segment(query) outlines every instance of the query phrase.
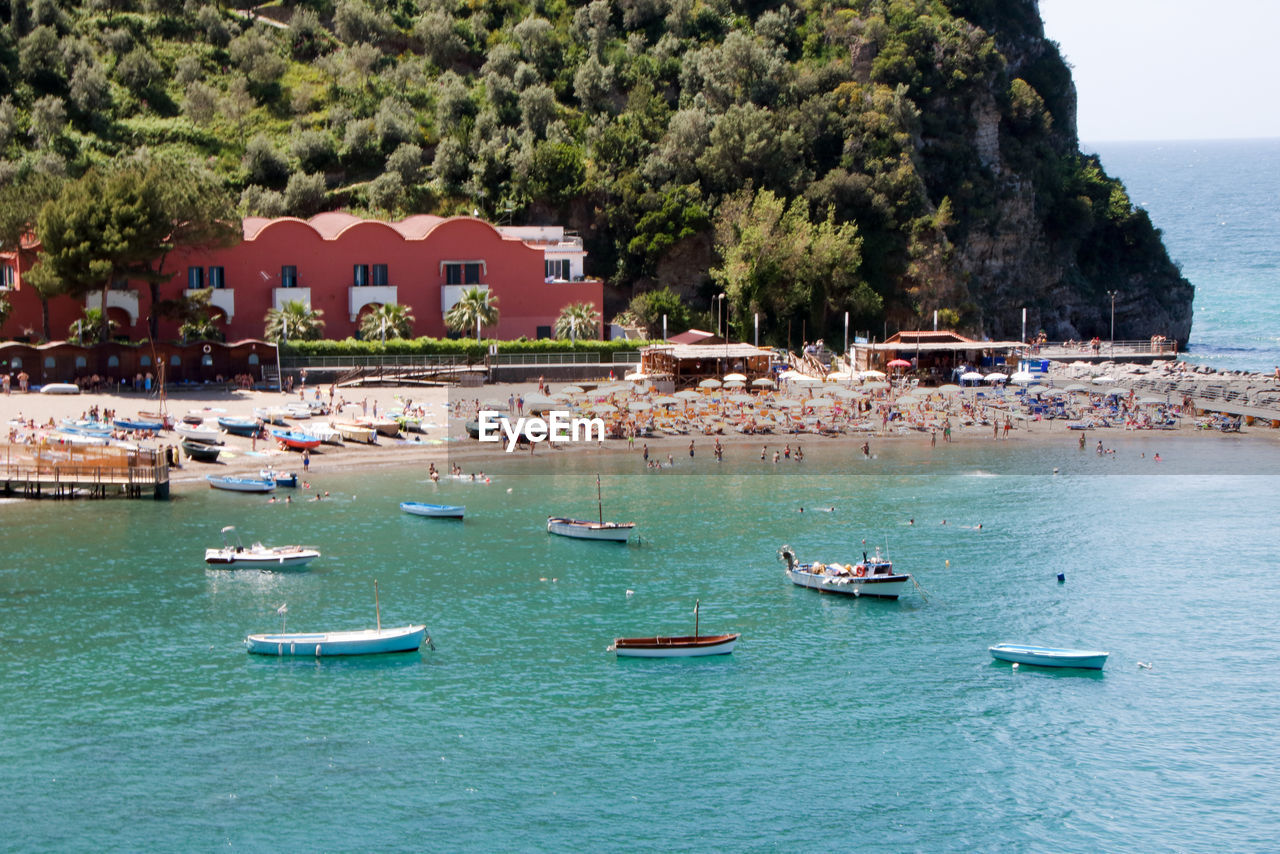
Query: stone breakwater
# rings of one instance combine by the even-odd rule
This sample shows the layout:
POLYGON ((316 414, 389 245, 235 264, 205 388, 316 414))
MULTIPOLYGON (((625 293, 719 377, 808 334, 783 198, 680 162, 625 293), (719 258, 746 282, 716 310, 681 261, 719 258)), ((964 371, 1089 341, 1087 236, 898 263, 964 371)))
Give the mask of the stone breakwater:
POLYGON ((1280 376, 1242 371, 1217 371, 1210 367, 1177 361, 1158 362, 1148 365, 1104 361, 1096 363, 1075 362, 1068 364, 1052 364, 1049 375, 1055 387, 1074 382, 1098 385, 1099 389, 1118 386, 1142 394, 1167 397, 1171 403, 1189 406, 1199 412, 1219 413, 1280 422, 1280 376))

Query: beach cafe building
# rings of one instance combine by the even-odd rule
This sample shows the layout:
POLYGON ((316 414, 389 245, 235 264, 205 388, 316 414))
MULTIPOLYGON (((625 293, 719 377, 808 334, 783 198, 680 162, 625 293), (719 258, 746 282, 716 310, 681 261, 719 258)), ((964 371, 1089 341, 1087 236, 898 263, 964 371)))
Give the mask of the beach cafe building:
MULTIPOLYGON (((356 335, 363 315, 380 305, 403 304, 413 315, 412 336, 445 337, 450 334, 443 317, 467 289, 478 288, 496 298, 499 322, 481 329, 485 338, 551 338, 557 317, 567 305, 586 302, 603 315, 603 282, 584 277, 582 240, 558 227, 496 227, 477 218, 417 215, 398 221, 365 219, 341 212, 327 212, 308 219, 247 217, 242 221, 242 240, 232 247, 176 250, 165 260, 165 269, 175 276, 161 288, 160 299, 174 299, 187 290, 212 289, 211 302, 227 341, 263 337, 266 313, 294 300, 322 313, 323 337, 340 339, 356 335)), ((136 341, 148 337, 148 317, 153 313, 148 287, 123 281, 79 299, 58 296, 49 303, 51 335, 59 338, 86 308, 102 308, 115 324, 113 334, 136 341)), ((0 254, 0 287, 13 309, 0 331, 0 339, 38 336, 43 326, 40 298, 22 277, 38 259, 39 245, 28 239, 19 250, 0 254)), ((160 318, 160 339, 177 339, 177 321, 160 318)))
POLYGON ((744 343, 730 343, 721 338, 700 332, 695 343, 674 343, 674 339, 664 344, 643 348, 641 352, 641 372, 657 382, 672 381, 675 387, 690 386, 709 378, 722 379, 726 374, 737 373, 745 375, 748 381, 761 378, 772 378, 771 370, 775 357, 774 352, 744 343))
POLYGON ((900 331, 881 343, 859 343, 850 348, 854 370, 867 370, 872 369, 889 372, 888 365, 891 361, 901 360, 911 363, 913 370, 926 374, 932 379, 947 382, 956 366, 965 365, 978 369, 1001 370, 1015 365, 1019 353, 1027 345, 1013 341, 980 341, 968 338, 954 331, 900 331))

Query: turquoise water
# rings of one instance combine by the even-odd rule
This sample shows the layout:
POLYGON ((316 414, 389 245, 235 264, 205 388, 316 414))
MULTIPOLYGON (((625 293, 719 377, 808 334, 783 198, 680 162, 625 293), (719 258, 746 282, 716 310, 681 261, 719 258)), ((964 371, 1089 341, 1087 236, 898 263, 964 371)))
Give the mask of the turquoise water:
POLYGON ((1100 143, 1089 147, 1099 152, 1106 171, 1122 179, 1136 204, 1146 209, 1158 228, 1173 259, 1196 288, 1193 325, 1187 358, 1223 370, 1273 371, 1280 363, 1280 207, 1280 140, 1225 141, 1100 143))
MULTIPOLYGON (((5 559, 0 567, 1 850, 721 850, 725 851, 1260 850, 1274 846, 1280 824, 1269 806, 1280 783, 1280 686, 1275 678, 1280 494, 1275 478, 1241 475, 993 476, 959 448, 938 474, 895 473, 887 450, 859 476, 755 477, 744 460, 705 477, 605 473, 606 515, 638 521, 643 544, 621 547, 547 537, 547 513, 594 514, 595 478, 581 475, 503 476, 490 485, 428 484, 420 472, 314 476, 333 500, 266 506, 262 499, 201 489, 167 501, 0 504, 5 559), (286 601, 295 631, 371 626, 374 578, 379 582, 384 625, 426 621, 438 649, 417 654, 315 662, 248 657, 239 642, 247 632, 279 628, 275 608, 286 601), (866 540, 883 545, 928 591, 894 603, 830 598, 788 584, 774 555, 787 542, 805 558, 854 560, 866 540), (252 539, 316 544, 326 553, 307 574, 205 571, 201 553, 231 523, 252 539), (604 650, 614 635, 689 632, 694 598, 702 599, 702 630, 744 633, 733 656, 689 661, 617 660, 604 650), (1101 675, 1012 669, 991 661, 985 647, 1003 640, 1108 648, 1112 657, 1101 675), (466 523, 400 515, 395 503, 409 498, 467 504, 466 523)), ((1029 453, 1038 469, 1044 449, 1006 446, 1006 458, 1029 453)), ((1058 452, 1083 469, 1099 458, 1058 452)), ((1135 444, 1115 464, 1131 468, 1135 444)))

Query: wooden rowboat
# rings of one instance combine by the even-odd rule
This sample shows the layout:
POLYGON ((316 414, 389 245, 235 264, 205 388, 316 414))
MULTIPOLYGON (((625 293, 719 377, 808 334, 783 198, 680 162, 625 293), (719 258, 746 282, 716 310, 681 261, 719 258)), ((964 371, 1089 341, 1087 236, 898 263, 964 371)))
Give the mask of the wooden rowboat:
POLYGON ((282 430, 271 430, 270 434, 280 445, 293 450, 309 450, 319 447, 321 440, 307 433, 282 430))
POLYGON ((450 518, 463 519, 465 514, 465 506, 459 505, 447 505, 418 502, 401 502, 399 506, 403 512, 413 515, 437 518, 450 518))
POLYGON ((192 439, 183 439, 180 444, 188 458, 200 462, 216 462, 221 451, 220 443, 212 444, 192 439))
POLYGON ((373 444, 376 440, 376 431, 371 427, 352 423, 340 422, 333 425, 345 440, 369 444, 373 444))
POLYGON ((739 632, 719 635, 630 638, 616 638, 611 648, 620 657, 644 657, 653 658, 694 657, 727 654, 732 652, 740 636, 739 632))

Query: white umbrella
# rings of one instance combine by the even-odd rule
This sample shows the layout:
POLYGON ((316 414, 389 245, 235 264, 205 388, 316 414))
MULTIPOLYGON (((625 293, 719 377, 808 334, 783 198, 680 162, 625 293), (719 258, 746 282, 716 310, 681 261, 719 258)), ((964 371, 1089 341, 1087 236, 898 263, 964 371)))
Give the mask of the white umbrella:
POLYGON ((679 403, 680 399, 677 397, 669 395, 665 395, 654 398, 655 399, 651 402, 656 405, 670 405, 679 403))
POLYGON ((594 395, 608 395, 625 393, 629 393, 633 390, 629 384, 621 383, 615 383, 598 387, 590 393, 594 395))
POLYGON ((812 408, 828 408, 834 406, 834 401, 828 398, 812 398, 804 401, 804 406, 812 408))
POLYGON ((744 381, 736 380, 730 380, 725 382, 723 387, 726 389, 742 389, 746 387, 746 383, 744 381))
POLYGON ((988 382, 998 382, 1007 380, 1008 378, 1006 374, 998 372, 993 372, 986 375, 983 379, 988 382))
POLYGON ((1086 385, 1078 383, 1066 385, 1063 390, 1067 392, 1087 392, 1090 390, 1086 385))
POLYGON ((779 379, 788 380, 797 377, 805 376, 796 370, 789 369, 779 373, 779 379))
POLYGON ((984 375, 975 371, 971 371, 963 374, 962 373, 961 380, 966 381, 981 381, 984 379, 984 375))
POLYGON ((717 389, 721 387, 721 382, 713 378, 709 378, 698 383, 698 388, 711 389, 717 389))
POLYGON ((690 390, 685 390, 675 393, 675 397, 688 401, 689 400, 699 400, 702 396, 698 392, 690 390))
POLYGON ((727 382, 739 381, 740 382, 747 382, 747 377, 740 373, 731 373, 724 376, 723 380, 727 382))
POLYGON ((743 393, 741 394, 736 394, 732 395, 727 399, 731 402, 744 404, 754 402, 755 398, 748 394, 743 393))
POLYGON ((1092 378, 1092 384, 1098 385, 1113 384, 1116 380, 1112 377, 1106 374, 1092 378))
POLYGON ((799 400, 791 398, 782 398, 772 402, 771 405, 778 408, 797 408, 803 406, 803 402, 799 400))
POLYGON ((831 392, 836 398, 848 399, 861 398, 863 395, 858 389, 838 388, 831 392))
POLYGON ((869 390, 880 390, 887 389, 890 387, 889 383, 881 381, 871 381, 863 384, 862 388, 869 390))
POLYGON ((637 412, 650 409, 652 405, 645 401, 632 401, 627 404, 628 411, 637 412))
POLYGON ((944 384, 936 389, 937 393, 950 394, 962 391, 961 390, 960 386, 953 384, 944 384))
POLYGON ((561 389, 561 392, 567 394, 580 394, 584 393, 584 389, 578 386, 567 386, 561 389))
POLYGON ((895 403, 899 405, 910 405, 919 404, 920 399, 911 395, 903 395, 896 399, 895 403))
POLYGON ((558 402, 566 402, 570 399, 571 395, 562 391, 551 395, 551 400, 558 402))
POLYGON ((832 381, 841 381, 853 379, 855 376, 853 372, 849 371, 838 371, 827 374, 826 379, 832 381))
POLYGON ((751 381, 751 385, 755 387, 769 388, 773 388, 777 385, 773 380, 766 378, 762 378, 751 381))
POLYGON ((641 381, 649 379, 649 375, 637 370, 636 372, 626 374, 624 377, 625 380, 634 382, 637 381, 641 381))
POLYGON ((860 371, 860 377, 864 379, 871 378, 882 378, 886 376, 885 373, 873 369, 860 371))
POLYGON ((605 403, 600 403, 589 407, 588 412, 599 414, 606 414, 616 412, 617 408, 611 404, 605 403))
POLYGON ((1105 391, 1105 396, 1127 396, 1130 392, 1126 389, 1118 387, 1114 387, 1105 391))
POLYGON ((1017 371, 1009 377, 1010 381, 1019 385, 1026 385, 1033 381, 1033 374, 1028 371, 1017 371))

